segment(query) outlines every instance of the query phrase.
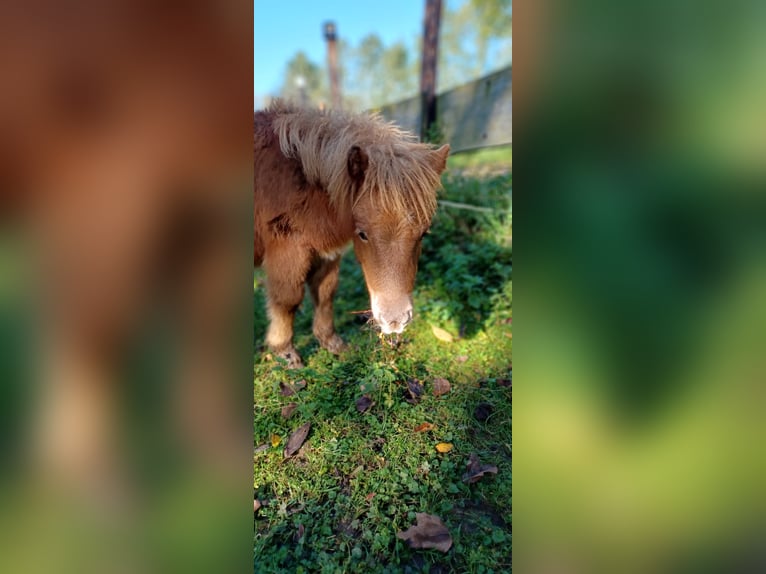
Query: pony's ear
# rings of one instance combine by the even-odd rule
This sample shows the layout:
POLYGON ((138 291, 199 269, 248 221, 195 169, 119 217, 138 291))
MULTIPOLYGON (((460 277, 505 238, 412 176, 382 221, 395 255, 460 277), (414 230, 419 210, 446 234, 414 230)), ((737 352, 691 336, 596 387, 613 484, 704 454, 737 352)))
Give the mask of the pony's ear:
POLYGON ((347 165, 349 174, 352 179, 357 182, 361 182, 364 178, 364 176, 369 164, 369 160, 368 156, 364 150, 358 146, 354 145, 349 151, 347 165))
POLYGON ((443 172, 446 167, 446 163, 450 150, 449 144, 446 144, 431 152, 430 157, 431 162, 432 166, 437 173, 443 172))

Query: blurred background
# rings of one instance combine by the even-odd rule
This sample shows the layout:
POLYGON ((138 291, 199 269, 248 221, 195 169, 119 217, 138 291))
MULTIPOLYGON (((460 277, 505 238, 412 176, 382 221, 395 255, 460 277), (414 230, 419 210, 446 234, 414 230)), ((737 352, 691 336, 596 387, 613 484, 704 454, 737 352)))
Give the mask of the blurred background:
POLYGON ((521 572, 754 572, 766 569, 766 480, 764 395, 766 379, 766 103, 766 10, 763 2, 547 2, 516 2, 515 133, 516 178, 522 191, 516 195, 516 242, 522 278, 516 295, 515 482, 516 567, 521 572))

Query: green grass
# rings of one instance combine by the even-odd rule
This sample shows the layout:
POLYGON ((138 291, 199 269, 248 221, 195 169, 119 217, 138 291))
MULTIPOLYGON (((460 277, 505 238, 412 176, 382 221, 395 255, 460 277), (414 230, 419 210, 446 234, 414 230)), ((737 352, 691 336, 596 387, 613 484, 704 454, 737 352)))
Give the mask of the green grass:
POLYGON ((455 153, 448 158, 448 167, 453 170, 496 170, 505 169, 510 170, 512 165, 512 145, 506 145, 479 149, 455 153))
POLYGON ((254 446, 269 445, 254 454, 254 496, 265 504, 255 515, 254 572, 509 572, 511 567, 511 348, 511 175, 482 180, 446 176, 442 199, 494 208, 491 214, 441 206, 424 241, 415 296, 416 319, 399 339, 382 339, 350 311, 370 308, 361 270, 351 252, 344 256, 336 308, 336 326, 352 349, 339 359, 320 349, 311 334, 311 303, 307 297, 296 319, 296 345, 307 367, 293 372, 268 358, 261 346, 266 326, 262 269, 255 272, 254 446), (455 541, 447 554, 434 550, 413 550, 395 535, 413 525, 418 511, 440 516, 455 541), (470 453, 498 467, 498 472, 470 485, 461 481, 470 453), (284 461, 282 452, 290 433, 309 420, 313 427, 298 455, 284 461), (419 379, 426 390, 418 402, 410 404, 406 380, 419 379), (451 384, 451 392, 436 398, 432 393, 433 377, 445 377, 451 384), (290 397, 281 396, 279 384, 305 380, 307 387, 290 397), (375 402, 365 413, 358 413, 355 401, 365 393, 375 402), (476 407, 482 403, 491 406, 491 415, 483 422, 474 417, 476 407), (451 343, 434 336, 432 326, 443 328, 456 337, 451 343), (296 410, 287 421, 280 415, 283 405, 297 403, 296 410), (435 445, 441 441, 455 445, 446 455, 436 452, 435 445), (415 428, 426 421, 435 425, 432 431, 415 432, 415 428))

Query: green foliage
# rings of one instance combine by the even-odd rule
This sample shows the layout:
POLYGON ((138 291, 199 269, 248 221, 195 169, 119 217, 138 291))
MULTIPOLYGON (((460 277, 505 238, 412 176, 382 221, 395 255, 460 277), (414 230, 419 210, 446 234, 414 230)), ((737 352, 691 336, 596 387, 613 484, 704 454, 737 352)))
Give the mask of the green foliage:
POLYGON ((511 0, 467 0, 454 7, 446 6, 442 18, 439 53, 438 90, 442 91, 469 81, 489 72, 510 64, 512 59, 511 23, 512 17, 511 0))
POLYGON ((438 121, 430 125, 425 135, 424 141, 431 144, 436 145, 440 145, 445 143, 445 137, 441 126, 438 121))
POLYGON ((461 172, 465 170, 477 171, 493 169, 499 171, 510 171, 512 167, 512 145, 499 146, 461 152, 449 156, 448 161, 448 167, 454 170, 460 170, 461 172))
MULTIPOLYGON (((352 348, 340 359, 318 348, 311 335, 311 310, 308 298, 296 321, 296 345, 307 368, 292 372, 272 362, 256 348, 254 379, 254 446, 267 445, 253 456, 255 497, 265 504, 255 516, 254 572, 361 572, 386 573, 442 571, 489 572, 511 571, 511 390, 507 383, 511 369, 510 180, 509 176, 484 181, 446 177, 444 198, 497 209, 496 215, 441 207, 425 241, 415 295, 416 319, 400 337, 382 338, 350 312, 370 306, 360 268, 351 254, 344 255, 336 314, 338 330, 352 348), (453 536, 453 548, 446 554, 431 550, 412 550, 395 535, 414 524, 417 511, 440 515, 453 536), (498 474, 469 485, 461 480, 470 453, 498 467, 498 474), (304 448, 290 460, 282 460, 282 449, 290 433, 309 420, 313 427, 304 448), (448 328, 465 317, 470 327, 451 344, 439 340, 431 333, 431 324, 448 328), (279 382, 306 380, 307 387, 289 398, 279 395, 279 382), (451 392, 436 398, 432 393, 433 377, 448 378, 451 392), (491 415, 482 422, 473 417, 475 408, 483 402, 492 406, 491 415), (425 392, 414 401, 406 383, 413 378, 421 382, 425 392), (356 400, 366 393, 373 403, 363 414, 357 411, 356 400), (285 421, 279 411, 290 401, 298 404, 293 416, 285 421), (453 451, 440 455, 434 448, 439 441, 453 443, 453 451), (431 431, 415 433, 415 428, 426 421, 436 425, 431 431), (442 306, 450 311, 444 324, 436 310, 442 306), (272 447, 273 434, 281 441, 272 447)), ((255 287, 255 341, 260 344, 266 327, 262 288, 255 287)))
POLYGON ((326 74, 323 68, 309 59, 305 52, 300 51, 286 64, 283 83, 280 92, 280 96, 286 99, 301 103, 316 103, 327 99, 328 89, 326 85, 326 74))
POLYGON ((348 70, 344 78, 344 88, 347 100, 356 107, 362 109, 370 109, 414 95, 417 91, 419 58, 413 56, 414 51, 401 41, 386 47, 377 34, 370 34, 361 40, 357 47, 350 47, 342 56, 348 70))
POLYGON ((424 239, 420 281, 427 299, 422 312, 431 320, 438 323, 451 323, 461 332, 470 335, 483 326, 484 321, 495 319, 498 310, 506 311, 510 309, 510 293, 512 266, 510 197, 511 175, 485 180, 454 178, 446 184, 454 190, 450 195, 456 202, 491 205, 497 210, 491 213, 469 211, 448 207, 441 209, 434 219, 430 234, 424 239))

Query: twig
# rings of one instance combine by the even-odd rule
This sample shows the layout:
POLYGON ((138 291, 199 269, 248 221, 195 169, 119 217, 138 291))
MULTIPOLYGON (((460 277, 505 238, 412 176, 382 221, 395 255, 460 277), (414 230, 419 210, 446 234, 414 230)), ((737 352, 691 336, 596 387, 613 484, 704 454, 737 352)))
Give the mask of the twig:
POLYGON ((447 207, 452 207, 456 208, 482 212, 489 213, 496 211, 490 208, 477 206, 461 203, 444 200, 439 200, 438 203, 447 207))

